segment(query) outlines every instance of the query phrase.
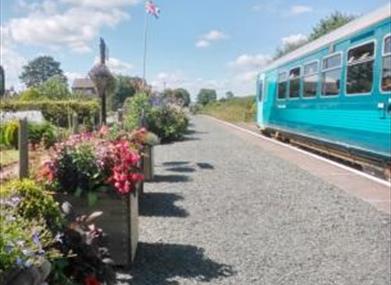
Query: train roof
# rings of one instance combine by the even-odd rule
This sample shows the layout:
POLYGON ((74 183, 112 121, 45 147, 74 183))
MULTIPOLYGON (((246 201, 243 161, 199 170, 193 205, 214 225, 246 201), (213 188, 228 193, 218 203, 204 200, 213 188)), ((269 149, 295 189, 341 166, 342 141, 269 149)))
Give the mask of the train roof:
POLYGON ((358 18, 335 30, 317 39, 306 44, 298 49, 291 52, 272 62, 268 65, 261 69, 261 73, 271 69, 276 68, 297 58, 301 57, 326 46, 348 36, 366 28, 384 20, 391 17, 391 2, 383 7, 376 10, 370 13, 358 18))

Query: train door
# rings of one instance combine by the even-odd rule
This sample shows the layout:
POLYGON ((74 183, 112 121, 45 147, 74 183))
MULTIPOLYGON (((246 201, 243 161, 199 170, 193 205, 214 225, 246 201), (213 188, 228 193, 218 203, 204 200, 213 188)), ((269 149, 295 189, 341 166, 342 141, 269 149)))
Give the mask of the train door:
POLYGON ((264 110, 265 90, 265 74, 260 74, 257 81, 256 91, 257 103, 257 122, 260 128, 263 129, 264 127, 264 114, 263 116, 264 110))
POLYGON ((382 45, 381 62, 380 87, 381 92, 378 104, 378 108, 381 110, 380 116, 382 119, 391 120, 391 33, 388 33, 383 39, 382 45))

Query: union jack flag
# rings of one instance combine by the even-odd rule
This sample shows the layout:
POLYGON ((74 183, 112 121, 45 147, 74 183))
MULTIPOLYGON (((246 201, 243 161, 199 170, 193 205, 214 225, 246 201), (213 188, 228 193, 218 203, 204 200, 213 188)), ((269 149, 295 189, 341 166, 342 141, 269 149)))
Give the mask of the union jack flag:
POLYGON ((147 13, 155 17, 156 19, 159 18, 160 13, 160 9, 151 1, 146 1, 145 8, 147 13))

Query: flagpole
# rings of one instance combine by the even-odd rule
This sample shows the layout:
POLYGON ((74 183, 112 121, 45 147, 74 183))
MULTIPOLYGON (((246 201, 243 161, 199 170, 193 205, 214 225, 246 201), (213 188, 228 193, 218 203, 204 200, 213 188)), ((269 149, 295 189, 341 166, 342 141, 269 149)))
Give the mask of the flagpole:
POLYGON ((149 17, 148 13, 145 13, 145 19, 144 36, 144 47, 143 64, 143 84, 145 88, 146 82, 146 67, 147 49, 148 31, 149 17))

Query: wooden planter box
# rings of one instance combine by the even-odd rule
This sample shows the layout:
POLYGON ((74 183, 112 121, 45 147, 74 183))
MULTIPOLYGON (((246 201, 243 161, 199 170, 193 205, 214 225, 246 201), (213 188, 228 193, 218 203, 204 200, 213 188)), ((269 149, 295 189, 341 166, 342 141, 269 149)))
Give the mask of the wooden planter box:
POLYGON ((138 242, 139 230, 138 220, 139 212, 138 206, 139 192, 142 183, 139 183, 135 191, 127 195, 121 196, 111 191, 107 193, 99 193, 98 201, 93 206, 89 206, 86 198, 79 198, 72 195, 68 195, 60 193, 55 194, 56 199, 60 202, 67 201, 72 204, 74 212, 78 215, 89 214, 95 211, 102 211, 103 213, 96 221, 96 226, 102 229, 107 235, 108 248, 112 259, 115 265, 119 266, 130 267, 135 257, 138 242))
POLYGON ((147 145, 145 145, 144 148, 144 154, 142 162, 143 166, 144 177, 145 181, 152 181, 154 176, 154 167, 153 150, 153 146, 147 145))

